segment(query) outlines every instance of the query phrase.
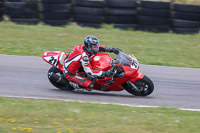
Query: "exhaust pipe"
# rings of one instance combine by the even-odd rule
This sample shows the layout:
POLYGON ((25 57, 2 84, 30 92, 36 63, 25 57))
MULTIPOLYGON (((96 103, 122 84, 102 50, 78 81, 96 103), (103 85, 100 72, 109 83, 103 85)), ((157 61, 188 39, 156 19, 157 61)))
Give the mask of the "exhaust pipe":
POLYGON ((50 73, 48 73, 49 80, 50 79, 51 79, 55 81, 55 82, 64 86, 67 86, 68 85, 68 81, 64 78, 62 76, 58 76, 58 75, 52 72, 50 73))
POLYGON ((61 81, 61 77, 52 72, 50 73, 48 73, 48 77, 58 83, 61 81))

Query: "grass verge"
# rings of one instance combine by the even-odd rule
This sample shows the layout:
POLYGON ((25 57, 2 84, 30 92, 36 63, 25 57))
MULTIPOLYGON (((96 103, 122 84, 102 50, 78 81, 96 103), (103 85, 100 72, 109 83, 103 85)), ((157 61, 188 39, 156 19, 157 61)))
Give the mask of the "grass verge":
POLYGON ((198 0, 174 0, 174 2, 186 4, 195 4, 193 5, 197 4, 195 5, 200 5, 200 1, 198 0))
POLYGON ((200 5, 200 1, 198 0, 149 0, 152 1, 160 1, 169 2, 174 1, 172 2, 176 3, 189 4, 200 5))
POLYGON ((36 26, 20 25, 13 24, 9 22, 0 22, 0 54, 20 55, 33 56, 42 56, 43 51, 59 51, 70 52, 76 44, 83 44, 84 37, 91 34, 97 36, 100 40, 100 44, 110 47, 117 47, 121 49, 125 52, 130 54, 134 54, 138 59, 140 63, 144 64, 172 66, 193 67, 200 68, 200 58, 199 54, 200 48, 200 34, 192 35, 182 35, 171 33, 154 33, 138 31, 127 31, 105 27, 100 29, 84 28, 77 26, 69 25, 65 28, 61 27, 53 27, 41 25, 36 26))
POLYGON ((106 133, 150 133, 199 133, 200 131, 199 124, 200 126, 200 112, 184 111, 178 109, 161 107, 159 108, 140 108, 124 106, 116 105, 108 105, 89 103, 70 102, 47 100, 38 100, 15 98, 6 98, 0 97, 0 133, 23 133, 27 132, 36 133, 106 133))

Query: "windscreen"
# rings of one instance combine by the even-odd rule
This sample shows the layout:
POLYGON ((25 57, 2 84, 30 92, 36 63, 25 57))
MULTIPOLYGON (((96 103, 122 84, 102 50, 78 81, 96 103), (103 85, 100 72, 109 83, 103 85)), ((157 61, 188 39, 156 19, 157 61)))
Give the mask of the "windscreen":
POLYGON ((117 57, 115 62, 113 63, 116 64, 121 64, 125 66, 130 66, 132 60, 131 57, 130 57, 122 52, 120 50, 119 53, 117 57))

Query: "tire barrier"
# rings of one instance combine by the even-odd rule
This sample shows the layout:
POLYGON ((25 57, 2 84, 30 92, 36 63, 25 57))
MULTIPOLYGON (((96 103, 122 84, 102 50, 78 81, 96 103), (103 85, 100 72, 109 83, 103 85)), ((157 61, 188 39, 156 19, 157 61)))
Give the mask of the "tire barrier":
POLYGON ((55 26, 65 26, 70 20, 71 0, 40 0, 39 7, 40 14, 40 18, 42 22, 48 25, 55 26))
POLYGON ((141 2, 141 8, 138 9, 138 15, 139 29, 142 30, 150 31, 155 32, 168 32, 170 29, 169 23, 170 21, 170 2, 153 1, 149 1, 143 0, 141 2))
POLYGON ((38 7, 38 3, 36 1, 32 0, 25 0, 27 1, 21 0, 7 0, 5 3, 5 14, 9 17, 12 22, 17 23, 34 24, 38 24, 39 22, 38 7))
POLYGON ((105 1, 103 0, 74 0, 73 13, 73 18, 75 22, 77 22, 78 25, 87 27, 100 28, 101 26, 101 24, 105 22, 105 10, 104 12, 105 5, 105 1))
POLYGON ((138 25, 137 16, 137 1, 135 0, 124 0, 126 1, 118 0, 106 0, 106 18, 105 22, 111 24, 113 24, 115 28, 126 29, 136 29, 138 25))
POLYGON ((3 19, 3 15, 7 15, 13 23, 17 23, 34 24, 38 24, 39 21, 49 25, 56 26, 65 26, 67 23, 72 21, 77 23, 78 25, 83 26, 96 28, 100 28, 103 23, 113 24, 114 28, 127 29, 135 29, 156 32, 167 32, 171 30, 175 33, 190 34, 199 33, 200 27, 200 5, 196 5, 175 3, 165 2, 161 1, 143 0, 0 0, 0 21, 4 20, 3 19))
POLYGON ((3 9, 4 5, 3 0, 0 0, 0 23, 3 19, 3 9))
POLYGON ((172 31, 176 33, 198 33, 200 28, 200 5, 196 5, 182 4, 175 3, 173 5, 171 13, 172 19, 171 18, 172 31))

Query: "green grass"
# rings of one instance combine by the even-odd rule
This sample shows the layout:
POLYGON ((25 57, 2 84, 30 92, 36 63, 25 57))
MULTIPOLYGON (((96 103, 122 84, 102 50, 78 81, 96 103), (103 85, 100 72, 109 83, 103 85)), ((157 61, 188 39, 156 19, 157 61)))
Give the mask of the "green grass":
POLYGON ((200 126, 200 112, 184 111, 178 109, 161 107, 159 108, 140 108, 124 106, 116 105, 107 105, 90 103, 68 102, 48 100, 18 99, 20 98, 6 98, 0 97, 0 133, 23 133, 27 132, 36 133, 106 133, 150 133, 199 133, 200 131, 199 124, 200 126))
POLYGON ((195 5, 200 5, 200 1, 198 0, 149 0, 152 1, 160 1, 171 2, 172 1, 176 3, 189 4, 195 4, 193 5, 197 4, 195 5))
POLYGON ((193 4, 200 5, 200 1, 198 0, 176 0, 174 1, 178 3, 189 4, 193 4))
POLYGON ((34 26, 22 25, 18 25, 7 22, 0 22, 0 54, 20 55, 31 56, 42 56, 43 51, 59 51, 70 52, 76 44, 83 44, 84 37, 91 34, 97 36, 100 40, 101 45, 104 45, 110 47, 117 47, 121 49, 125 52, 131 54, 135 54, 141 64, 148 64, 159 65, 172 66, 193 67, 200 68, 200 58, 199 54, 200 50, 200 34, 192 35, 183 35, 171 33, 154 33, 138 31, 128 31, 116 29, 112 28, 112 26, 102 26, 105 27, 100 29, 84 28, 73 25, 69 25, 66 27, 53 27, 42 25, 34 26))

